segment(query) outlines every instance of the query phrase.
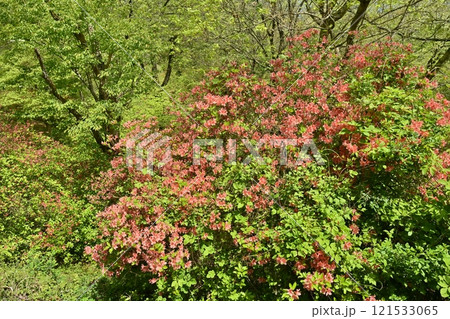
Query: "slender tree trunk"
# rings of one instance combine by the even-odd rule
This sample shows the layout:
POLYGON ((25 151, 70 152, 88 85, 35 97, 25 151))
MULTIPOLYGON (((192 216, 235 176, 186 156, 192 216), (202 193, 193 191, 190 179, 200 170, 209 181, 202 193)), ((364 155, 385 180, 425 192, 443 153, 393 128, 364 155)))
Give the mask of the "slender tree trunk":
POLYGON ((353 32, 357 30, 358 27, 363 19, 371 0, 359 0, 359 5, 357 11, 354 16, 351 22, 350 28, 349 29, 349 33, 346 40, 347 44, 347 48, 353 44, 355 36, 353 32))
POLYGON ((177 37, 175 36, 174 36, 170 38, 171 48, 169 52, 168 58, 168 62, 166 71, 164 79, 161 85, 163 87, 167 85, 170 79, 172 71, 172 65, 175 53, 175 48, 174 50, 175 42, 177 37))
POLYGON ((448 47, 444 54, 435 62, 435 57, 433 57, 428 61, 428 65, 427 66, 428 72, 426 77, 431 80, 436 74, 445 64, 447 62, 450 60, 450 47, 448 47))

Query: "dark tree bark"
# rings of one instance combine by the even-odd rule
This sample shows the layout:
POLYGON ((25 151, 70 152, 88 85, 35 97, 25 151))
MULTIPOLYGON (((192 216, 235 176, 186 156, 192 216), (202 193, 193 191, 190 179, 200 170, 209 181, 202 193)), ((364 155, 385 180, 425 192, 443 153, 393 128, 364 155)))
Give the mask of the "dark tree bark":
POLYGON ((164 79, 161 85, 163 87, 167 85, 170 79, 172 71, 172 65, 175 53, 175 43, 177 38, 178 37, 174 36, 170 38, 171 47, 169 51, 167 68, 166 71, 164 79))
POLYGON ((347 2, 339 8, 334 12, 333 11, 334 8, 330 8, 324 4, 321 5, 319 10, 322 16, 322 20, 320 22, 320 34, 319 32, 320 39, 332 37, 332 31, 334 28, 337 21, 343 18, 343 16, 348 12, 348 6, 347 2))
POLYGON ((448 47, 446 51, 445 51, 438 59, 436 55, 431 58, 428 62, 427 66, 428 72, 426 77, 431 80, 439 71, 450 59, 450 47, 448 47))
POLYGON ((36 48, 34 48, 34 51, 39 63, 41 69, 42 75, 42 76, 50 89, 51 93, 63 104, 67 102, 67 99, 60 95, 56 87, 56 86, 49 76, 48 72, 47 71, 43 62, 43 60, 39 50, 36 48))
POLYGON ((357 29, 364 17, 367 11, 367 9, 371 1, 372 0, 359 0, 359 5, 357 11, 354 16, 351 22, 350 28, 349 29, 349 33, 346 40, 347 44, 347 48, 353 44, 355 36, 354 36, 353 32, 357 30, 357 29))

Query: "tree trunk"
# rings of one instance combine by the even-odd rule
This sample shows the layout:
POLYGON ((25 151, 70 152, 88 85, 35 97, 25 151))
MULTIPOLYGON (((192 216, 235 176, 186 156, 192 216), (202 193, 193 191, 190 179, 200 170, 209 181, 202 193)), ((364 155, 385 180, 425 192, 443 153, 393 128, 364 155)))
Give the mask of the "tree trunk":
POLYGON ((450 47, 448 47, 444 54, 435 62, 435 56, 431 58, 428 62, 427 66, 428 72, 426 77, 431 80, 436 74, 445 64, 445 63, 449 61, 450 57, 450 47))
POLYGON ((175 48, 174 50, 175 42, 177 37, 175 36, 174 36, 170 38, 170 40, 171 46, 168 57, 168 62, 166 71, 164 79, 161 85, 163 87, 167 85, 170 79, 172 71, 172 66, 173 60, 175 53, 175 48))
POLYGON ((355 36, 353 32, 356 31, 366 12, 371 0, 359 0, 359 5, 357 11, 354 16, 353 18, 348 33, 349 31, 346 42, 347 42, 347 48, 353 44, 355 36))

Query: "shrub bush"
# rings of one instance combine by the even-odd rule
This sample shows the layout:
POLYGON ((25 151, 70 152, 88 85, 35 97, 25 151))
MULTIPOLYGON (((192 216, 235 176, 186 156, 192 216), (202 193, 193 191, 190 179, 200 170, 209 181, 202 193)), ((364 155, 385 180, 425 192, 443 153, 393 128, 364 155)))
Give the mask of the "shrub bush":
POLYGON ((83 253, 85 245, 92 244, 96 237, 97 231, 94 221, 96 212, 94 206, 88 202, 85 194, 89 186, 86 182, 100 165, 78 153, 74 154, 73 150, 34 130, 31 124, 9 123, 2 121, 0 127, 0 235, 2 246, 0 250, 0 261, 15 263, 38 251, 61 264, 86 260, 83 253))
MULTIPOLYGON (((327 44, 315 42, 311 30, 290 40, 291 46, 282 58, 272 61, 273 72, 266 79, 252 75, 247 67, 234 64, 209 73, 205 80, 181 100, 190 116, 181 111, 175 112, 177 118, 168 128, 159 130, 156 121, 129 123, 134 129, 117 147, 133 146, 134 136, 146 129, 171 137, 172 161, 151 173, 128 167, 123 155, 114 159, 110 170, 95 184, 98 194, 94 199, 107 207, 98 216, 103 242, 86 249, 108 274, 120 276, 123 271, 140 272, 153 288, 134 299, 255 300, 343 300, 380 299, 392 300, 441 299, 439 283, 448 270, 442 260, 448 258, 449 166, 449 130, 450 118, 449 101, 435 91, 435 84, 426 79, 422 70, 412 66, 410 47, 389 41, 351 48, 345 58, 325 50, 327 44), (203 156, 199 165, 193 165, 193 141, 204 138, 256 142, 263 141, 259 151, 265 163, 258 163, 255 158, 247 166, 242 163, 249 154, 248 148, 237 146, 236 163, 207 161, 203 156), (300 147, 288 146, 288 165, 282 166, 279 161, 280 148, 268 142, 275 139, 292 139, 301 145, 312 139, 326 162, 323 166, 313 160, 294 165, 300 153, 300 147)), ((165 148, 156 151, 156 158, 161 161, 165 148)), ((204 153, 214 151, 203 147, 204 153)))

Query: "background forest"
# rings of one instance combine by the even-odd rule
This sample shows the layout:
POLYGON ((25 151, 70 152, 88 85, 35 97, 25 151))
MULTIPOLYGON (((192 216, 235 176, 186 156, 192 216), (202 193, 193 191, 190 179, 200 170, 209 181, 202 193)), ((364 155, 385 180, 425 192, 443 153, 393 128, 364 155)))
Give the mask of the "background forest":
MULTIPOLYGON (((294 0, 0 0, 0 300, 442 300, 450 297, 449 221, 450 180, 450 100, 449 75, 450 45, 449 3, 443 0, 352 1, 294 0), (281 167, 273 160, 280 147, 261 147, 266 164, 216 164, 203 159, 200 166, 192 166, 192 141, 199 138, 246 139, 278 138, 313 139, 327 164, 308 163, 295 167, 281 167), (125 145, 144 129, 171 137, 174 161, 151 174, 126 166, 125 145)), ((250 153, 244 148, 237 151, 237 158, 244 158, 250 153)))

